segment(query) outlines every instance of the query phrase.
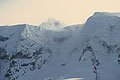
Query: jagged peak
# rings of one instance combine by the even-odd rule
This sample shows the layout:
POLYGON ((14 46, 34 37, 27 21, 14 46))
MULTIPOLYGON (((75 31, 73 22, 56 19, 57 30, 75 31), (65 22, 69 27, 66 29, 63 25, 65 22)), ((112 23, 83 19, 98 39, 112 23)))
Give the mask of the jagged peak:
POLYGON ((47 22, 56 23, 57 22, 65 25, 66 24, 61 21, 54 18, 48 18, 47 22))
POLYGON ((50 18, 46 21, 51 22, 60 22, 60 21, 53 18, 50 18))
POLYGON ((39 26, 42 28, 49 29, 53 29, 51 30, 62 28, 66 26, 65 23, 62 22, 62 21, 51 18, 50 18, 45 22, 41 23, 39 26))

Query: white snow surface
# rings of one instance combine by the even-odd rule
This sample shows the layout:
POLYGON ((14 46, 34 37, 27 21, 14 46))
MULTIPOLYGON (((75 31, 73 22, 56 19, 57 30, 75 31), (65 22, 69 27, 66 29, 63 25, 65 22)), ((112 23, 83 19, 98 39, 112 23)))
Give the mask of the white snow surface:
POLYGON ((88 19, 85 24, 82 24, 67 26, 62 22, 54 19, 50 19, 46 22, 42 23, 38 26, 30 25, 26 24, 10 26, 0 26, 0 80, 120 80, 120 14, 118 13, 96 12, 94 15, 89 18, 88 19))

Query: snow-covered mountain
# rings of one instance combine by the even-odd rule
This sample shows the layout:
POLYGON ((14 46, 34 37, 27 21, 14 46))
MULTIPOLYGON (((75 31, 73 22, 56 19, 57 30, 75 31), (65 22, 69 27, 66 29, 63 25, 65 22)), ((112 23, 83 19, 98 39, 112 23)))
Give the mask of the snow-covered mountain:
POLYGON ((10 26, 0 26, 0 80, 120 80, 120 26, 120 14, 118 13, 117 13, 96 12, 94 15, 89 18, 88 19, 85 24, 82 24, 67 26, 62 22, 57 20, 51 19, 45 22, 40 24, 39 26, 36 26, 25 24, 10 26))

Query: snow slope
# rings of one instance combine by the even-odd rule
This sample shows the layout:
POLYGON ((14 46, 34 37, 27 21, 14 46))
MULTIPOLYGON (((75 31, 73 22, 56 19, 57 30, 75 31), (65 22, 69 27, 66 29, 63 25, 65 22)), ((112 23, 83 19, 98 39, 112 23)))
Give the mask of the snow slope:
POLYGON ((119 43, 120 37, 120 14, 118 13, 96 12, 94 15, 89 18, 88 19, 85 24, 82 24, 67 26, 62 22, 54 19, 50 19, 46 22, 42 23, 38 26, 29 25, 27 24, 11 26, 1 26, 0 29, 0 80, 119 80, 120 78, 120 41, 119 43))

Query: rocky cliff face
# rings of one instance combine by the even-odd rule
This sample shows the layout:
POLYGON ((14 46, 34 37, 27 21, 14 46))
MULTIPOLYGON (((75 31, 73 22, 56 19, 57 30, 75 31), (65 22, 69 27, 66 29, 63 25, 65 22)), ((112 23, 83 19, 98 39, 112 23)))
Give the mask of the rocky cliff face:
POLYGON ((78 78, 82 78, 85 80, 119 80, 120 78, 120 34, 119 36, 120 30, 120 18, 118 13, 101 13, 97 12, 92 16, 90 17, 84 25, 78 25, 66 26, 61 22, 56 20, 50 19, 46 22, 43 23, 39 26, 34 26, 26 24, 22 25, 8 26, 1 26, 0 29, 0 80, 63 80, 69 78, 77 77, 78 78))

